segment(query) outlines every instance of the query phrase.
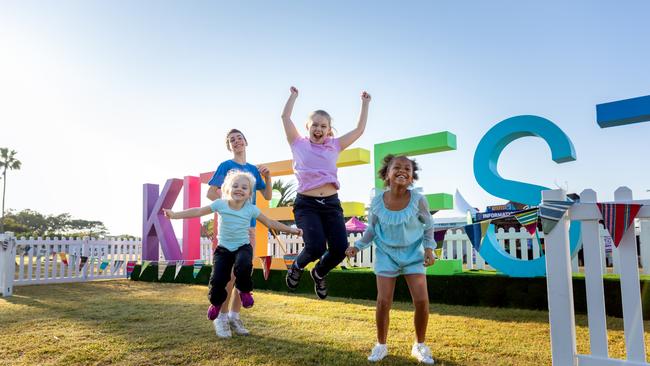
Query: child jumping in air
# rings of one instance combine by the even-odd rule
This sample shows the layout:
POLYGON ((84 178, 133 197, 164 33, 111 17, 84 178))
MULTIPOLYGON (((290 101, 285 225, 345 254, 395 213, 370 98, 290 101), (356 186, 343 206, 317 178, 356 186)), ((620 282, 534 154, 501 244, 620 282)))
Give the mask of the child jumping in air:
POLYGON ((309 135, 305 137, 301 136, 291 119, 294 104, 298 96, 298 89, 291 87, 289 97, 285 105, 282 115, 283 126, 293 155, 294 169, 298 182, 298 190, 293 209, 296 225, 304 230, 304 247, 287 273, 286 284, 291 291, 297 288, 305 266, 313 261, 320 260, 310 272, 316 294, 321 299, 327 298, 327 290, 325 276, 345 258, 345 250, 349 246, 342 207, 337 194, 339 187, 336 163, 340 153, 358 139, 365 130, 371 97, 366 91, 361 94, 361 110, 356 128, 338 138, 333 137, 331 117, 326 111, 318 110, 312 112, 306 125, 309 135))
POLYGON ((374 363, 381 360, 389 354, 386 344, 389 322, 389 316, 397 276, 404 275, 410 291, 415 308, 414 320, 416 339, 411 351, 412 355, 420 362, 427 364, 434 364, 430 349, 424 344, 429 313, 429 306, 425 267, 435 264, 435 256, 433 251, 435 247, 433 223, 426 198, 412 189, 412 183, 418 179, 416 162, 405 156, 388 155, 384 159, 379 175, 388 189, 376 195, 371 204, 368 216, 368 226, 361 239, 345 251, 348 256, 353 257, 361 250, 366 249, 373 241, 376 249, 375 266, 377 289, 376 321, 377 333, 377 343, 372 350, 368 360, 374 363))
POLYGON ((249 173, 235 170, 228 173, 221 187, 224 199, 218 199, 208 206, 193 208, 177 212, 167 209, 163 209, 165 216, 171 219, 180 219, 204 216, 214 212, 219 212, 218 229, 219 246, 215 249, 208 298, 211 304, 208 309, 207 314, 208 319, 214 322, 215 332, 217 328, 216 320, 222 304, 227 298, 226 286, 229 282, 234 265, 235 283, 243 308, 249 308, 253 306, 254 300, 251 292, 253 287, 251 276, 253 251, 249 238, 250 219, 256 219, 269 228, 297 235, 302 235, 302 230, 289 227, 263 215, 257 207, 251 203, 251 197, 255 184, 255 178, 249 173))

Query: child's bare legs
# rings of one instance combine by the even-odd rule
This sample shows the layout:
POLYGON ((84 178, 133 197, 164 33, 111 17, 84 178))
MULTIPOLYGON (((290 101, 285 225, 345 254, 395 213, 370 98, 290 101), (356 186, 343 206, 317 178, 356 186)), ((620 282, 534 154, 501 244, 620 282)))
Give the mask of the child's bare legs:
POLYGON ((229 310, 234 312, 239 313, 241 309, 241 301, 239 297, 236 292, 237 291, 234 287, 235 279, 234 274, 235 273, 231 272, 231 278, 227 285, 226 290, 228 294, 227 298, 222 305, 220 312, 228 314, 229 310))
POLYGON ((421 274, 412 274, 408 275, 404 275, 409 288, 415 308, 414 322, 417 341, 419 343, 424 343, 426 334, 426 330, 428 322, 429 312, 429 304, 427 284, 425 275, 421 274))
POLYGON ((389 315, 392 304, 396 279, 393 277, 386 277, 377 275, 376 277, 378 294, 377 292, 376 316, 377 338, 379 344, 386 344, 387 336, 389 325, 389 315))

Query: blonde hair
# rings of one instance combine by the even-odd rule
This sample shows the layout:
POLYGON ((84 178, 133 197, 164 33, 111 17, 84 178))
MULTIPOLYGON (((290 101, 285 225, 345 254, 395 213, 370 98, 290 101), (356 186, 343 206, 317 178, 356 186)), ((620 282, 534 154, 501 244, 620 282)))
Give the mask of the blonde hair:
POLYGON ((327 119, 330 129, 327 135, 329 137, 333 137, 334 135, 334 128, 332 125, 332 119, 328 112, 327 112, 323 110, 316 110, 309 114, 309 117, 306 123, 306 128, 309 129, 310 124, 314 122, 312 119, 315 115, 319 115, 327 119))
POLYGON ((233 199, 231 195, 233 183, 239 178, 243 177, 247 179, 249 183, 249 191, 250 195, 249 200, 252 200, 253 195, 256 182, 255 177, 250 173, 239 170, 230 170, 227 174, 221 187, 223 199, 229 200, 233 199))

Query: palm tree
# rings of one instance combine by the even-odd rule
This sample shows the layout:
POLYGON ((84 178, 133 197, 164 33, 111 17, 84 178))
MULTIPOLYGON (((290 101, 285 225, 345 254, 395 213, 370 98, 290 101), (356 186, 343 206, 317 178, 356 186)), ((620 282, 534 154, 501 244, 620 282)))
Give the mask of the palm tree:
POLYGON ((296 190, 296 183, 293 181, 289 181, 285 182, 280 179, 274 181, 272 186, 273 190, 277 190, 281 193, 281 197, 278 202, 277 207, 284 207, 293 206, 295 198, 296 190))
POLYGON ((21 162, 15 158, 16 153, 17 152, 13 150, 9 151, 8 148, 0 148, 0 169, 2 169, 3 186, 2 201, 2 212, 0 220, 0 232, 4 232, 4 221, 5 201, 6 181, 6 177, 7 169, 12 170, 19 170, 21 166, 21 162))

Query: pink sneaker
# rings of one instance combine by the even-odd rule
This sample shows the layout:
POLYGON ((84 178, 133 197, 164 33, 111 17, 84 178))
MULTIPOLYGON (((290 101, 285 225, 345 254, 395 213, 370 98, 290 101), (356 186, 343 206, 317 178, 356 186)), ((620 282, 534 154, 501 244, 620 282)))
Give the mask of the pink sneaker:
POLYGON ((220 310, 220 306, 216 306, 211 304, 208 309, 207 312, 207 318, 211 321, 212 321, 217 318, 218 315, 220 310))
POLYGON ((240 292, 239 294, 243 308, 251 308, 254 304, 254 300, 251 292, 240 292))

